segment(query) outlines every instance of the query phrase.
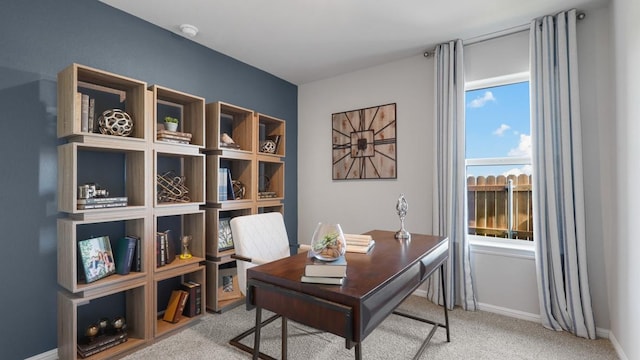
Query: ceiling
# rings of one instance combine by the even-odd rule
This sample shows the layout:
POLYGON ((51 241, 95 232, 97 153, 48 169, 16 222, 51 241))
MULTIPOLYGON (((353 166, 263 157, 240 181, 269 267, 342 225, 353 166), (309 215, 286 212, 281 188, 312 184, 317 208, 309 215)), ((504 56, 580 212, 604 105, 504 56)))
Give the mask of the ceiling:
POLYGON ((466 40, 528 24, 533 18, 571 8, 586 10, 604 5, 609 0, 337 0, 179 0, 101 0, 102 2, 173 32, 180 33, 179 25, 186 23, 196 26, 200 31, 191 40, 298 85, 420 54, 442 42, 458 38, 466 40))

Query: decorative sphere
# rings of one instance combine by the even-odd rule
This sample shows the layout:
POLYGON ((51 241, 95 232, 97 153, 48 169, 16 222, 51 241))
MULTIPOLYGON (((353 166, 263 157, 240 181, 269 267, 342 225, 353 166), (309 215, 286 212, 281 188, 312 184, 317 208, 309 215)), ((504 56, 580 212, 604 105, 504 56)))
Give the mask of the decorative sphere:
POLYGON ((96 324, 91 324, 86 328, 85 335, 91 338, 96 336, 98 334, 99 330, 99 326, 96 324))
POLYGON ((107 318, 101 318, 98 324, 100 329, 104 332, 108 326, 109 324, 109 319, 107 318))
POLYGON ((260 151, 265 153, 274 154, 276 150, 276 143, 272 140, 265 140, 267 141, 262 142, 261 146, 260 151))
POLYGON ((129 136, 133 129, 133 122, 129 114, 119 109, 111 109, 103 112, 99 117, 98 122, 100 133, 110 135, 125 136, 129 136))
POLYGON ((120 317, 117 317, 113 320, 112 325, 114 329, 118 330, 122 329, 125 325, 125 320, 124 318, 119 316, 120 317))

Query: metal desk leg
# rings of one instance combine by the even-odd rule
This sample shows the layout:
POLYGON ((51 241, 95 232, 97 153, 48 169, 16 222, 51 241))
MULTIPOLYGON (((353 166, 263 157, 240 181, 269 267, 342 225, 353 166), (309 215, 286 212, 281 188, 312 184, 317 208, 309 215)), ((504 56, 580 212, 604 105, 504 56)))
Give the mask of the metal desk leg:
POLYGON ((260 342, 261 322, 261 309, 260 307, 256 307, 256 321, 254 339, 253 360, 257 360, 259 357, 260 352, 259 349, 260 342))
POLYGON ((355 346, 355 359, 358 360, 362 360, 361 344, 359 341, 355 346))
POLYGON ((450 342, 450 333, 449 324, 448 313, 446 297, 446 292, 444 274, 445 269, 444 266, 444 262, 440 267, 440 271, 441 285, 443 300, 444 309, 445 325, 447 342, 450 342))
POLYGON ((288 322, 286 317, 282 316, 282 330, 281 339, 282 345, 281 343, 282 355, 282 360, 286 360, 287 358, 287 346, 288 340, 287 342, 288 330, 288 322))

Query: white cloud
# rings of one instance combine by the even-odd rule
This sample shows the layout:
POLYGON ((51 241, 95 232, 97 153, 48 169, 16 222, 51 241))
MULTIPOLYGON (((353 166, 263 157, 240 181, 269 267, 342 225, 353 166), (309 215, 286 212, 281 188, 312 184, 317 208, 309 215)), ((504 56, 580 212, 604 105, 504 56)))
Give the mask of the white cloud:
POLYGON ((520 174, 531 175, 532 173, 532 166, 530 165, 525 165, 520 168, 514 168, 507 171, 502 174, 504 176, 514 175, 517 176, 522 175, 520 174))
POLYGON ((478 108, 484 106, 487 102, 492 101, 496 101, 496 100, 491 91, 486 91, 483 95, 474 99, 470 102, 469 102, 468 106, 472 108, 478 108))
POLYGON ((532 157, 531 140, 531 136, 524 134, 520 134, 520 141, 518 147, 512 149, 508 152, 508 156, 513 157, 532 157))
POLYGON ((506 130, 507 131, 511 127, 505 124, 501 124, 499 128, 495 130, 494 130, 493 134, 498 136, 502 136, 506 130))

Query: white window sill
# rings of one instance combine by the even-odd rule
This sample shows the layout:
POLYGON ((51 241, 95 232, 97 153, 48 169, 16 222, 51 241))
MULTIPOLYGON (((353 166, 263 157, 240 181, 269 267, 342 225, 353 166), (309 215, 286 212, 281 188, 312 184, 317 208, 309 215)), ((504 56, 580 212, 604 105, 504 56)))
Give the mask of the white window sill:
POLYGON ((531 241, 517 240, 513 240, 472 235, 468 235, 469 237, 470 248, 472 253, 477 253, 502 256, 520 258, 535 259, 535 244, 531 241))

